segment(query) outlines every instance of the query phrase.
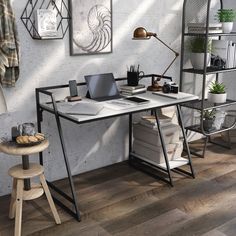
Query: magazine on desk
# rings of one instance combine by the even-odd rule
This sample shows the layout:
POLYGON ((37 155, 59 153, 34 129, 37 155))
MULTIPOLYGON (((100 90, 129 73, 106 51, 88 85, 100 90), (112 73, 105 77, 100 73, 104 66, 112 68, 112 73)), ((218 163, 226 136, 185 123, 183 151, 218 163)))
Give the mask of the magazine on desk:
POLYGON ((160 96, 166 97, 174 99, 181 99, 188 98, 194 96, 193 94, 186 93, 182 92, 174 93, 164 93, 161 91, 157 91, 159 92, 153 92, 153 94, 160 96))
POLYGON ((59 103, 57 106, 59 112, 68 114, 73 115, 97 115, 104 107, 102 104, 85 102, 79 102, 74 104, 67 102, 63 102, 65 103, 59 103))

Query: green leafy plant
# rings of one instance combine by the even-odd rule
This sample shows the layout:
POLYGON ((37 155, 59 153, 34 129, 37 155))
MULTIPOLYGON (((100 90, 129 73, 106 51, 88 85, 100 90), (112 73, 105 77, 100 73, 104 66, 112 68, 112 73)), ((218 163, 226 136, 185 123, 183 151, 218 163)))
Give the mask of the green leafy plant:
POLYGON ((215 94, 222 94, 226 93, 226 88, 224 84, 222 83, 218 83, 216 80, 215 82, 211 82, 211 84, 209 88, 209 92, 215 94))
POLYGON ((193 37, 190 41, 189 48, 191 52, 196 53, 203 53, 205 52, 205 48, 207 44, 207 52, 210 53, 212 50, 211 44, 211 40, 208 39, 207 43, 206 45, 206 39, 204 37, 196 36, 198 37, 193 37))
POLYGON ((204 110, 203 113, 203 118, 206 120, 214 120, 215 119, 216 111, 217 110, 213 109, 211 110, 204 110))
POLYGON ((216 15, 220 23, 221 22, 234 22, 234 21, 236 18, 236 11, 233 9, 220 9, 217 11, 217 15, 216 15))

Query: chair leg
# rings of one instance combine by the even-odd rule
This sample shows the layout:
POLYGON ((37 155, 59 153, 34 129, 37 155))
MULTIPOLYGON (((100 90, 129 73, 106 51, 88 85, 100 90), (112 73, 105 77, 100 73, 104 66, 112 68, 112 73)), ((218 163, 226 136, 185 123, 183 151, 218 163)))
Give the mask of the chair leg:
POLYGON ((15 178, 13 178, 13 183, 11 197, 10 206, 9 213, 9 217, 10 219, 14 219, 15 218, 16 202, 16 191, 17 179, 15 178))
POLYGON ((21 232, 22 218, 22 212, 23 196, 23 189, 24 183, 22 179, 18 179, 17 181, 16 196, 16 204, 15 221, 15 231, 14 236, 21 236, 21 232))
POLYGON ((52 212, 55 220, 56 224, 61 224, 61 221, 57 211, 51 195, 47 184, 45 178, 43 174, 40 175, 40 180, 46 195, 48 201, 52 212))

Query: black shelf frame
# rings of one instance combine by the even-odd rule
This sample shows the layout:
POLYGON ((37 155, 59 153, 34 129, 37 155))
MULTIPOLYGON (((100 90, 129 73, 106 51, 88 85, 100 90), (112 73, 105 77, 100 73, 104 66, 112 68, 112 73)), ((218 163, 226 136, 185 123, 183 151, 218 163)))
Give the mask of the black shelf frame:
POLYGON ((206 99, 205 99, 202 107, 202 101, 200 100, 195 101, 191 102, 188 102, 181 104, 181 106, 197 110, 201 111, 202 110, 208 110, 216 108, 220 108, 230 106, 236 104, 236 100, 227 99, 225 103, 214 103, 210 102, 206 99))
MULTIPOLYGON (((229 33, 208 33, 208 36, 211 37, 215 37, 219 36, 217 37, 226 36, 236 36, 236 32, 233 32, 229 33)), ((184 36, 204 36, 207 34, 205 33, 184 33, 184 36)))
POLYGON ((28 0, 24 9, 21 16, 21 20, 26 28, 32 39, 39 40, 48 40, 63 39, 69 27, 70 22, 71 18, 71 14, 69 10, 69 0, 60 0, 59 2, 55 0, 28 0), (57 28, 58 36, 52 37, 41 37, 39 33, 35 24, 35 11, 38 9, 52 9, 56 11, 57 21, 57 28))
MULTIPOLYGON (((218 69, 211 67, 207 67, 207 61, 208 39, 213 37, 217 37, 220 41, 221 37, 236 36, 236 32, 226 33, 209 33, 209 24, 211 5, 212 0, 207 0, 200 6, 206 6, 204 16, 203 15, 204 22, 203 22, 206 26, 206 33, 190 33, 186 32, 188 22, 185 21, 188 19, 194 19, 194 15, 187 19, 187 9, 190 5, 190 10, 193 6, 190 4, 194 4, 188 0, 184 0, 183 6, 182 23, 181 53, 180 66, 180 91, 183 91, 183 87, 184 73, 189 73, 203 76, 202 77, 202 90, 200 100, 189 103, 180 104, 184 107, 200 111, 201 115, 200 120, 200 124, 186 127, 186 131, 192 131, 203 134, 205 137, 206 141, 204 146, 203 155, 204 156, 207 141, 210 140, 211 135, 223 132, 231 129, 235 126, 236 122, 236 117, 234 114, 234 120, 233 124, 229 127, 224 127, 219 130, 211 130, 211 132, 204 131, 203 124, 204 117, 203 114, 205 110, 227 107, 236 104, 236 100, 227 99, 226 103, 216 104, 212 103, 205 99, 206 83, 207 79, 207 75, 215 75, 215 80, 219 82, 219 74, 221 73, 232 72, 236 71, 236 68, 218 69), (186 43, 186 37, 195 37, 199 36, 205 38, 204 66, 202 70, 198 70, 191 68, 184 68, 184 60, 186 49, 185 47, 186 43)), ((223 9, 223 0, 219 0, 217 3, 220 9, 223 9)))
POLYGON ((192 68, 190 68, 182 69, 182 73, 183 72, 189 73, 202 75, 207 74, 205 75, 216 74, 221 73, 232 72, 236 71, 236 68, 219 69, 216 69, 211 67, 207 67, 206 69, 206 73, 204 70, 199 70, 192 68))

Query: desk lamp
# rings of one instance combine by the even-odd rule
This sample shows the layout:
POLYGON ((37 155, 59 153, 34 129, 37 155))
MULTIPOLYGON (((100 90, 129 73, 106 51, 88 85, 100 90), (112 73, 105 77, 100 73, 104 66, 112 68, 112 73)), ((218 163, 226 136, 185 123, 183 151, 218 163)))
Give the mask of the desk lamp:
POLYGON ((133 40, 147 40, 151 38, 152 37, 156 38, 159 41, 169 49, 173 52, 174 52, 175 56, 174 58, 161 75, 155 80, 153 80, 152 85, 148 87, 148 90, 151 91, 156 91, 161 90, 161 88, 158 84, 157 81, 159 81, 165 74, 174 62, 179 55, 180 54, 171 48, 164 42, 160 39, 158 38, 156 33, 148 32, 145 28, 141 27, 139 27, 135 29, 133 35, 133 40))

